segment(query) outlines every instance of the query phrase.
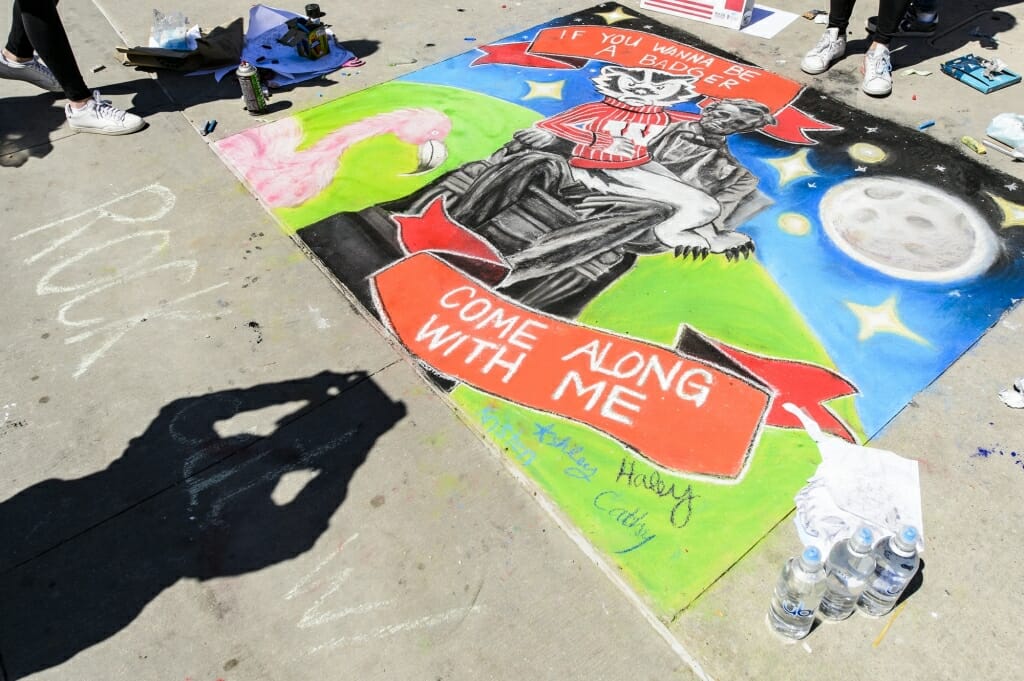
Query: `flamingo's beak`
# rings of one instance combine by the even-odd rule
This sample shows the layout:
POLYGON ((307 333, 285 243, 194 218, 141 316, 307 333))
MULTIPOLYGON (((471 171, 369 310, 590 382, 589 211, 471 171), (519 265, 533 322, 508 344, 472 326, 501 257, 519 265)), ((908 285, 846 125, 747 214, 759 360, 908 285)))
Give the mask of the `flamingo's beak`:
POLYGON ((435 140, 430 140, 418 146, 418 166, 415 171, 405 175, 417 175, 426 173, 435 169, 445 162, 448 156, 448 152, 446 147, 441 141, 435 140))

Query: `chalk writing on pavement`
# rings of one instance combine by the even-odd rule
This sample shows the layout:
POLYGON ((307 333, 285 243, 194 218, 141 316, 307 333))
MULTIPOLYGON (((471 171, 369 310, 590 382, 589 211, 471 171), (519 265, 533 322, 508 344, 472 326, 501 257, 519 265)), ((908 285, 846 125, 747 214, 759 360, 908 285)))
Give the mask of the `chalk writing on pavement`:
POLYGON ((596 495, 593 501, 593 506, 623 527, 631 530, 639 542, 627 548, 615 551, 618 554, 624 554, 636 550, 654 539, 656 535, 651 532, 644 521, 648 515, 647 511, 641 511, 637 506, 622 505, 622 494, 613 490, 605 490, 596 495))
POLYGON ((596 465, 589 463, 583 455, 584 450, 583 446, 576 444, 568 437, 564 437, 555 432, 554 424, 547 424, 535 423, 533 436, 542 444, 557 450, 566 456, 573 463, 564 469, 564 473, 569 477, 583 480, 590 482, 598 469, 596 465))
POLYGON ((669 515, 669 519, 672 525, 677 528, 686 527, 692 517, 694 500, 700 497, 693 492, 692 485, 687 485, 685 489, 679 490, 676 486, 676 482, 666 482, 656 469, 649 472, 635 472, 636 461, 624 456, 620 464, 620 469, 616 477, 616 482, 633 487, 644 489, 661 498, 666 498, 675 502, 672 506, 669 515))
POLYGON ((505 420, 496 408, 492 406, 486 406, 481 412, 481 422, 487 432, 526 467, 536 459, 537 453, 528 447, 524 441, 518 429, 510 422, 505 420))

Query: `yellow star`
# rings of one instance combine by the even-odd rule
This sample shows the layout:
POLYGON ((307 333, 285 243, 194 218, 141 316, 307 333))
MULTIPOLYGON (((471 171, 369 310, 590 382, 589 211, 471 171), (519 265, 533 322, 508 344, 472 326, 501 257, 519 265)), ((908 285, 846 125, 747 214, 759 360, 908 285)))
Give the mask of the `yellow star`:
POLYGON ((779 172, 779 186, 781 187, 796 179, 803 177, 816 175, 816 171, 810 167, 807 158, 809 153, 809 149, 802 149, 789 156, 766 161, 779 172))
POLYGON ((1015 203, 1001 197, 996 196, 990 192, 986 192, 1001 210, 1003 214, 1003 221, 1000 226, 1004 229, 1016 226, 1024 226, 1024 205, 1015 203))
POLYGON ((624 20, 631 19, 636 17, 624 11, 622 7, 616 7, 615 10, 607 12, 596 13, 596 15, 602 17, 610 25, 624 20))
POLYGON ((525 100, 543 98, 549 98, 558 100, 562 100, 562 92, 565 80, 546 82, 542 82, 526 80, 526 82, 529 87, 529 92, 521 98, 525 100))
POLYGON ((897 301, 895 296, 892 296, 876 307, 849 302, 845 303, 857 318, 860 325, 858 340, 864 341, 879 333, 890 333, 907 338, 923 345, 931 345, 928 341, 905 326, 899 317, 896 307, 897 301))

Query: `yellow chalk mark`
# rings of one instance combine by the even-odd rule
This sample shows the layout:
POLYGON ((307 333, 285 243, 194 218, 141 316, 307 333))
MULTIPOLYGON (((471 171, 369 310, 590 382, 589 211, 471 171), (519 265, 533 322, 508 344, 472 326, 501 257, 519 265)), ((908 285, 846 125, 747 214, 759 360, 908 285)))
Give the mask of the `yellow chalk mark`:
POLYGON ((547 98, 561 100, 563 88, 565 80, 546 82, 525 80, 529 90, 527 94, 522 97, 523 100, 547 98))
POLYGON ((907 327, 900 318, 897 308, 897 301, 896 296, 892 296, 876 307, 847 301, 845 304, 857 318, 860 326, 858 341, 864 341, 879 333, 889 333, 904 337, 923 345, 930 345, 928 341, 907 327))
POLYGON ((1003 220, 1001 226, 1004 230, 1011 227, 1024 227, 1024 204, 1018 204, 996 195, 991 192, 985 192, 997 205, 1003 213, 1003 220))
POLYGON ((851 157, 859 161, 870 164, 879 163, 886 159, 886 153, 878 146, 868 143, 855 143, 849 147, 848 152, 851 157))
POLYGON ((781 230, 789 234, 796 236, 802 236, 808 234, 811 229, 811 224, 807 217, 798 213, 792 212, 787 212, 780 215, 778 219, 778 225, 781 230))
POLYGON ((636 16, 625 12, 622 7, 617 7, 615 10, 607 12, 601 12, 595 13, 597 16, 601 16, 610 25, 624 20, 636 18, 636 16))
POLYGON ((886 635, 896 618, 906 606, 907 602, 905 602, 896 607, 876 639, 872 643, 872 648, 877 648, 886 635))
POLYGON ((782 187, 795 180, 805 177, 815 175, 816 171, 811 167, 808 161, 809 150, 804 148, 788 156, 784 157, 767 160, 766 163, 776 169, 779 174, 779 186, 782 187))

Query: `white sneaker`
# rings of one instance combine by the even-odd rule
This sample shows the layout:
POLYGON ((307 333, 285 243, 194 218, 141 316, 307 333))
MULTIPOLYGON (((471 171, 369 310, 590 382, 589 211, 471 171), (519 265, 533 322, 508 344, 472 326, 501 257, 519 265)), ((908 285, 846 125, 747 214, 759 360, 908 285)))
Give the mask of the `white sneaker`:
POLYGON ((56 93, 62 93, 63 89, 50 69, 36 57, 27 62, 17 62, 9 59, 0 51, 0 78, 25 81, 33 84, 45 90, 56 93))
POLYGON ((845 35, 840 35, 839 28, 828 28, 813 49, 806 53, 801 62, 801 68, 804 72, 814 75, 825 72, 833 62, 845 54, 846 42, 845 35))
POLYGON ((892 68, 890 58, 890 51, 885 45, 876 45, 865 54, 864 69, 864 79, 862 85, 862 90, 869 95, 878 96, 885 96, 890 94, 892 90, 892 68))
POLYGON ((65 111, 68 122, 70 128, 78 131, 110 135, 121 135, 136 132, 145 126, 145 122, 141 117, 121 110, 113 106, 110 101, 101 99, 99 91, 94 91, 93 96, 84 107, 77 109, 73 108, 70 103, 65 106, 65 111))

